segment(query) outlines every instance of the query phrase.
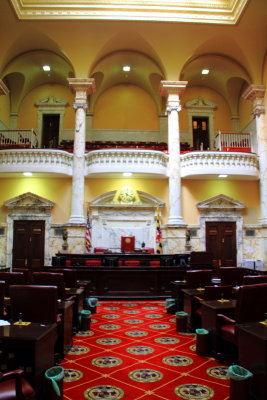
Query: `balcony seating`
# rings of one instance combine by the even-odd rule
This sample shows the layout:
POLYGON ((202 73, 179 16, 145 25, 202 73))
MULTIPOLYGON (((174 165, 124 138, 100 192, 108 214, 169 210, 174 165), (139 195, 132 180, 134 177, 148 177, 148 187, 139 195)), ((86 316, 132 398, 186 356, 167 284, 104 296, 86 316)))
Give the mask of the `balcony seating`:
POLYGON ((267 312, 267 284, 248 285, 244 285, 240 287, 237 293, 237 301, 235 311, 235 318, 232 319, 222 314, 217 314, 216 327, 216 334, 219 341, 218 343, 219 347, 219 353, 227 353, 225 354, 233 353, 236 348, 237 342, 237 337, 236 324, 248 323, 250 322, 263 321, 265 312, 267 312))
POLYGON ((221 285, 226 285, 239 286, 241 285, 243 281, 243 277, 247 271, 245 268, 239 267, 221 267, 219 271, 220 276, 221 280, 221 285))
POLYGON ((267 275, 244 275, 242 284, 245 285, 257 284, 262 283, 267 283, 267 275))
POLYGON ((3 373, 0 373, 0 400, 36 400, 35 392, 33 388, 30 384, 23 376, 24 373, 22 369, 15 370, 3 373))
POLYGON ((186 283, 186 287, 189 288, 197 288, 201 287, 203 288, 206 286, 211 285, 211 280, 213 275, 213 271, 208 269, 204 269, 200 270, 191 270, 187 271, 185 277, 186 283))
POLYGON ((25 280, 24 273, 22 272, 0 272, 0 281, 5 281, 5 297, 9 297, 9 286, 12 285, 21 285, 25 284, 25 280))

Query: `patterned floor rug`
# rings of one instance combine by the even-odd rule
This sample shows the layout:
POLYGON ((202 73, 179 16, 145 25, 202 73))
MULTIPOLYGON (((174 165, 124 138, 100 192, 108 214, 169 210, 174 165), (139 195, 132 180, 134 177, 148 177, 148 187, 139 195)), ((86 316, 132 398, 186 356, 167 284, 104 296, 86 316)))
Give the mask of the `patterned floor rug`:
POLYGON ((102 301, 98 303, 96 314, 92 315, 91 331, 78 332, 74 339, 73 345, 61 365, 65 369, 64 386, 64 400, 120 400, 177 400, 181 399, 192 400, 229 400, 229 380, 225 377, 228 367, 221 365, 213 358, 197 356, 195 351, 196 345, 196 339, 194 334, 182 334, 176 332, 176 321, 175 316, 166 313, 166 303, 162 301, 102 301))

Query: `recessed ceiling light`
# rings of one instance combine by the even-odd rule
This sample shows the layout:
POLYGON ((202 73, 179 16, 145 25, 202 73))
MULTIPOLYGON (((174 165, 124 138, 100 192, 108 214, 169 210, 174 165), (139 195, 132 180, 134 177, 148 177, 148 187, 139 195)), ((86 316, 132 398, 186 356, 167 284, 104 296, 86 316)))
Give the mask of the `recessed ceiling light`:
POLYGON ((209 69, 202 69, 201 74, 204 75, 208 75, 210 71, 209 69))
POLYGON ((125 172, 124 171, 123 176, 127 177, 132 176, 132 173, 130 172, 125 172))
POLYGON ((32 175, 32 172, 23 172, 23 175, 29 177, 33 176, 32 175))
POLYGON ((221 174, 217 176, 220 178, 225 178, 229 176, 226 174, 221 174))
POLYGON ((128 65, 126 65, 122 67, 122 69, 124 72, 128 72, 131 71, 131 67, 128 65))
POLYGON ((43 65, 43 67, 42 67, 44 71, 50 71, 51 69, 52 68, 48 65, 43 65))

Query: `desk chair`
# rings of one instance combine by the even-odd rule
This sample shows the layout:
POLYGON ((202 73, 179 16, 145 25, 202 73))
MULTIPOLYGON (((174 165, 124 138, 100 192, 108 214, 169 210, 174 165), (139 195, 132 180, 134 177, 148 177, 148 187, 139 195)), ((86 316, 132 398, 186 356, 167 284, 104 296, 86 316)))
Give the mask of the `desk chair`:
POLYGON ((245 285, 251 285, 262 283, 267 283, 267 275, 244 275, 242 284, 245 285))
POLYGON ((43 285, 48 286, 46 285, 56 286, 58 290, 58 293, 57 298, 61 300, 67 300, 66 295, 64 277, 63 273, 42 272, 35 272, 32 274, 33 284, 36 285, 43 285))
POLYGON ((12 272, 22 272, 24 275, 25 280, 25 284, 31 284, 32 282, 32 271, 28 268, 22 268, 18 267, 20 268, 14 267, 16 268, 12 268, 12 272))
POLYGON ((23 273, 21 272, 0 272, 0 281, 5 281, 5 297, 9 297, 9 286, 12 285, 24 285, 25 283, 25 278, 23 273))
POLYGON ((231 285, 233 286, 238 285, 238 286, 242 285, 243 280, 243 276, 244 276, 247 270, 245 268, 239 267, 222 267, 219 269, 219 273, 221 280, 221 285, 231 285))
POLYGON ((263 283, 264 284, 248 285, 244 285, 240 287, 237 293, 237 300, 234 320, 222 314, 217 314, 216 329, 216 333, 218 341, 218 352, 227 356, 232 353, 236 353, 237 342, 238 340, 236 330, 236 324, 255 322, 264 320, 264 315, 267 311, 267 284, 263 283))
POLYGON ((36 398, 34 390, 27 380, 23 376, 23 369, 19 369, 11 371, 4 373, 0 373, 0 400, 35 400, 36 398))
POLYGON ((198 270, 191 270, 187 271, 185 277, 186 283, 186 287, 189 288, 193 288, 204 287, 211 284, 211 280, 213 275, 213 271, 208 269, 202 269, 198 270))

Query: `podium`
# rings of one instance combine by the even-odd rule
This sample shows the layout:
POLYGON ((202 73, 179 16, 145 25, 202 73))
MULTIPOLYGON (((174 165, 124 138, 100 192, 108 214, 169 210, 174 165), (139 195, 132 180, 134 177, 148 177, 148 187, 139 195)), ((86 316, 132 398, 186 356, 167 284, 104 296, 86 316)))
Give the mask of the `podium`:
POLYGON ((127 252, 134 252, 135 248, 135 236, 122 236, 121 239, 121 251, 122 253, 127 252))

